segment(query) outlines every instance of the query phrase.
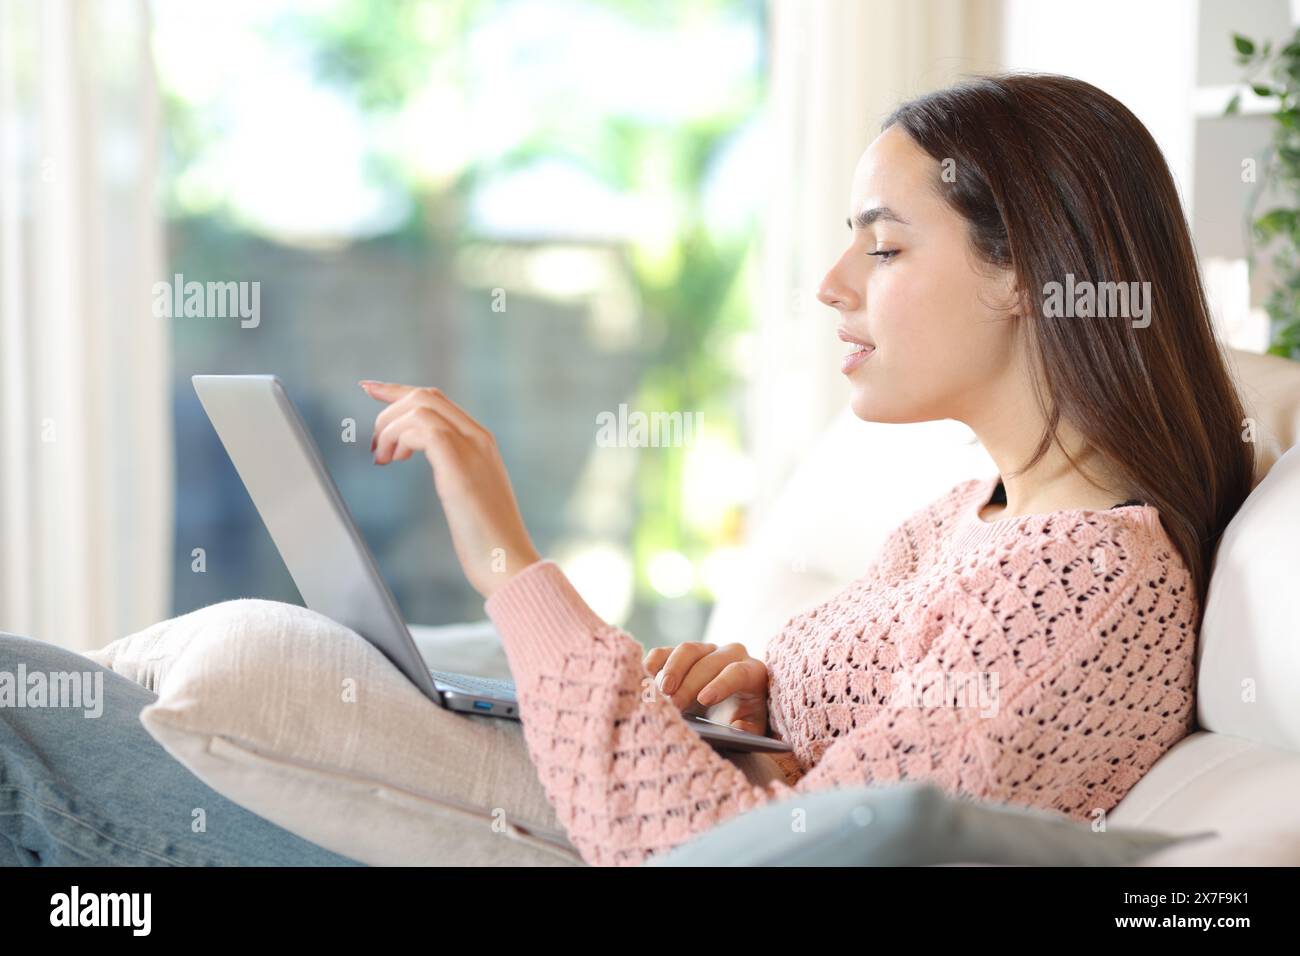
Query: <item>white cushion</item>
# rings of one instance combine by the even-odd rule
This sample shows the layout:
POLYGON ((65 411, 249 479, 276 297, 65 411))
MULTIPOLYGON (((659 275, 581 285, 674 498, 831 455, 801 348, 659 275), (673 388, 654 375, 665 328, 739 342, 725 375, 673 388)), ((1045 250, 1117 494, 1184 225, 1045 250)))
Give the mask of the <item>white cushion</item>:
POLYGON ((198 632, 193 628, 175 626, 179 619, 169 619, 157 623, 141 631, 115 641, 100 649, 85 652, 84 656, 158 694, 174 661, 198 632))
POLYGON ((1226 837, 1247 837, 1262 830, 1300 830, 1300 817, 1296 798, 1300 791, 1300 755, 1225 734, 1196 731, 1173 746, 1108 815, 1109 824, 1181 834, 1213 830, 1226 837))
POLYGON ((489 787, 534 771, 525 751, 505 738, 518 724, 448 712, 423 696, 378 650, 346 627, 305 608, 276 602, 245 600, 218 604, 160 623, 87 656, 152 688, 159 698, 139 714, 144 727, 174 757, 220 794, 294 833, 342 855, 373 865, 576 865, 572 854, 519 826, 514 807, 494 806, 508 801, 489 787), (457 847, 455 860, 446 859, 449 845, 457 847))
POLYGON ((1278 459, 1226 528, 1217 553, 1207 598, 1198 651, 1198 724, 1207 730, 1244 737, 1275 748, 1300 752, 1300 609, 1300 445, 1278 459))

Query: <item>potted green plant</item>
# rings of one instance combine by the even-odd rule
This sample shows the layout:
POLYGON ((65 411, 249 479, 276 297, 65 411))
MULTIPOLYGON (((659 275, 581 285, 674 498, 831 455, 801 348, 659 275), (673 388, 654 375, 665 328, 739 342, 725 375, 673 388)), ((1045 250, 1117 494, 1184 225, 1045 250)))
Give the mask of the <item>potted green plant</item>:
MULTIPOLYGON (((1272 137, 1262 162, 1255 189, 1247 203, 1247 257, 1253 272, 1259 251, 1272 247, 1272 262, 1277 280, 1268 297, 1265 308, 1271 320, 1269 353, 1290 358, 1300 358, 1300 29, 1288 42, 1275 50, 1271 41, 1258 44, 1243 35, 1232 34, 1237 64, 1246 68, 1246 81, 1255 95, 1275 101, 1272 137), (1259 201, 1270 183, 1292 198, 1289 206, 1277 206, 1256 217, 1259 201)), ((1240 112, 1240 93, 1229 99, 1224 116, 1240 112)))

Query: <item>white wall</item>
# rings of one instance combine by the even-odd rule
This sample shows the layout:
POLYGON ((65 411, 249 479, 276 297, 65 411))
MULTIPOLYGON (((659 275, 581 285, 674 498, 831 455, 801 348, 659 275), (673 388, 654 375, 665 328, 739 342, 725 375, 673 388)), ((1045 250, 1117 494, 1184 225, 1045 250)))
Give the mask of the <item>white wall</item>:
POLYGON ((1186 209, 1191 194, 1194 132, 1192 103, 1195 80, 1198 4, 1190 0, 1092 0, 1085 2, 1061 0, 1003 0, 1002 57, 1006 70, 1054 72, 1085 80, 1119 99, 1144 123, 1162 149, 1176 181, 1186 209))

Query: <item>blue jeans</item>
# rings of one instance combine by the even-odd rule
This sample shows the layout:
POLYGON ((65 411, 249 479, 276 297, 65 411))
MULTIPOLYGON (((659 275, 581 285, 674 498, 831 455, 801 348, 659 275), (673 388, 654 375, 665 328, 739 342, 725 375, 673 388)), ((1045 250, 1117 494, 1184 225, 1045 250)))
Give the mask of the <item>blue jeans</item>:
POLYGON ((0 670, 16 676, 22 664, 27 674, 59 672, 102 674, 101 715, 88 717, 86 707, 17 707, 0 699, 0 866, 192 866, 219 865, 284 866, 357 866, 361 864, 311 843, 227 800, 198 779, 150 736, 138 719, 139 711, 156 700, 154 693, 74 652, 44 642, 0 633, 0 670))

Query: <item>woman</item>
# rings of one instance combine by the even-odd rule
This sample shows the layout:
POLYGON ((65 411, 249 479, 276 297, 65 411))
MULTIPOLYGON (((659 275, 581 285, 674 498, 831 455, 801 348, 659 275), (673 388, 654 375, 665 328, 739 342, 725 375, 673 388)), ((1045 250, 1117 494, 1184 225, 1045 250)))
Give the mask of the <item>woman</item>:
POLYGON ((555 564, 541 558, 530 540, 492 436, 439 390, 371 382, 362 386, 382 403, 372 446, 378 465, 426 456, 466 575, 500 633, 519 693, 524 743, 559 828, 584 863, 635 866, 761 803, 831 788, 911 780, 932 782, 953 795, 1049 810, 1083 821, 1107 812, 1193 724, 1195 642, 1214 546, 1251 487, 1254 453, 1239 435, 1244 416, 1211 327, 1194 253, 1169 171, 1150 135, 1125 107, 1089 84, 1055 75, 977 78, 899 106, 857 164, 849 196, 849 244, 826 276, 817 298, 837 311, 853 410, 863 419, 890 423, 954 418, 971 426, 998 466, 999 476, 963 482, 896 528, 869 569, 839 594, 789 621, 758 662, 737 645, 686 644, 649 653, 591 611, 555 564), (794 752, 785 774, 766 757, 729 761, 699 739, 679 714, 726 700, 736 725, 789 740, 794 752))

